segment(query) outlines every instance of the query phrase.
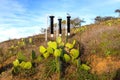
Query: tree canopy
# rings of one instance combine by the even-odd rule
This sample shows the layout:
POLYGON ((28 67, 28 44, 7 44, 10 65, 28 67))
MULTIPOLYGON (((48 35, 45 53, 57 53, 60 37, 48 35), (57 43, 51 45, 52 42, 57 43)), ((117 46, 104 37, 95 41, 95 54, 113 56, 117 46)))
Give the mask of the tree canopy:
POLYGON ((115 12, 118 13, 119 13, 119 18, 120 16, 120 9, 116 9, 115 12))

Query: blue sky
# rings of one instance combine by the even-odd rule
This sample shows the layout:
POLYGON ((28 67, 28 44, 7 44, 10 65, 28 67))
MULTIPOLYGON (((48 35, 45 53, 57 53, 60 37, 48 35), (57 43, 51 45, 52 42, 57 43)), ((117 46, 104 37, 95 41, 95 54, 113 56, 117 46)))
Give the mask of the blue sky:
POLYGON ((120 0, 0 0, 0 42, 5 40, 24 37, 35 35, 35 34, 39 34, 41 28, 46 28, 47 19, 47 15, 55 15, 55 20, 56 22, 58 17, 63 17, 61 18, 66 19, 66 13, 68 13, 70 14, 72 18, 78 17, 85 20, 87 22, 84 24, 88 24, 93 23, 95 17, 98 16, 113 16, 117 17, 119 15, 113 11, 115 11, 115 9, 120 9, 120 0))

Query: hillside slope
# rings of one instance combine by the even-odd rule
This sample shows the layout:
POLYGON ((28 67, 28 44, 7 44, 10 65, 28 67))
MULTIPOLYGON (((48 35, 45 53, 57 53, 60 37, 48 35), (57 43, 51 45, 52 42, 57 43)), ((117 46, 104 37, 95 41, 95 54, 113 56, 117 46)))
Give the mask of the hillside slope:
MULTIPOLYGON (((79 71, 76 66, 69 64, 64 64, 64 76, 62 76, 62 80, 86 80, 120 80, 120 19, 115 19, 117 20, 110 20, 94 24, 83 26, 79 28, 76 28, 72 29, 72 32, 70 37, 68 37, 68 41, 71 42, 74 40, 78 41, 78 43, 80 43, 79 49, 80 47, 80 55, 81 63, 84 63, 90 66, 90 70, 88 71, 81 70, 79 71)), ((34 68, 27 70, 22 71, 17 74, 14 74, 13 71, 13 61, 16 60, 17 56, 18 53, 21 52, 25 55, 28 61, 30 61, 30 56, 33 49, 38 57, 40 54, 39 50, 39 46, 42 45, 47 46, 47 44, 44 40, 44 35, 40 35, 42 34, 34 36, 33 36, 23 39, 19 39, 11 40, 0 43, 0 80, 58 80, 58 73, 53 71, 49 74, 47 74, 51 68, 54 68, 54 66, 52 66, 54 62, 53 57, 51 57, 35 63, 34 68), (50 76, 45 76, 46 74, 50 76)), ((64 36, 62 38, 65 42, 66 37, 64 36)), ((56 40, 49 37, 48 40, 56 40)), ((78 45, 75 46, 78 47, 78 45)))

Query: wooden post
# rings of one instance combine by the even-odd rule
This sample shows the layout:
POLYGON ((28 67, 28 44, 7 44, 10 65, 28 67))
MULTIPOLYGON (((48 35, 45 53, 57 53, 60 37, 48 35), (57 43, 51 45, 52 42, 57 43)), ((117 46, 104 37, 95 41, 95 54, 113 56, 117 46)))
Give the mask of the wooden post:
POLYGON ((47 41, 47 34, 48 22, 48 16, 46 17, 47 19, 45 32, 45 41, 47 41))

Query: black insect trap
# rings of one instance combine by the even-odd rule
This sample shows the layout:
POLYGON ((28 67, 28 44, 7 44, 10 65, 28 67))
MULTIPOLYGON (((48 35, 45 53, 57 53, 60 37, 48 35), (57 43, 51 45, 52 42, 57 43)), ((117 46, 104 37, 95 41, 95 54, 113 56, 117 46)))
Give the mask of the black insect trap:
POLYGON ((61 24, 62 20, 61 18, 58 19, 59 31, 59 36, 62 36, 62 28, 61 24))
POLYGON ((51 37, 53 37, 54 31, 54 16, 50 16, 50 23, 51 31, 50 29, 51 35, 51 37))
MULTIPOLYGON (((51 31, 50 29, 51 37, 53 37, 54 33, 54 16, 49 16, 50 18, 50 25, 51 31)), ((66 29, 67 33, 67 36, 70 36, 70 20, 71 16, 67 16, 67 31, 66 29)), ((62 22, 62 19, 60 17, 58 20, 59 32, 59 36, 62 36, 62 24, 61 26, 62 22)))
POLYGON ((69 37, 70 33, 70 20, 71 16, 67 16, 67 34, 69 37))

